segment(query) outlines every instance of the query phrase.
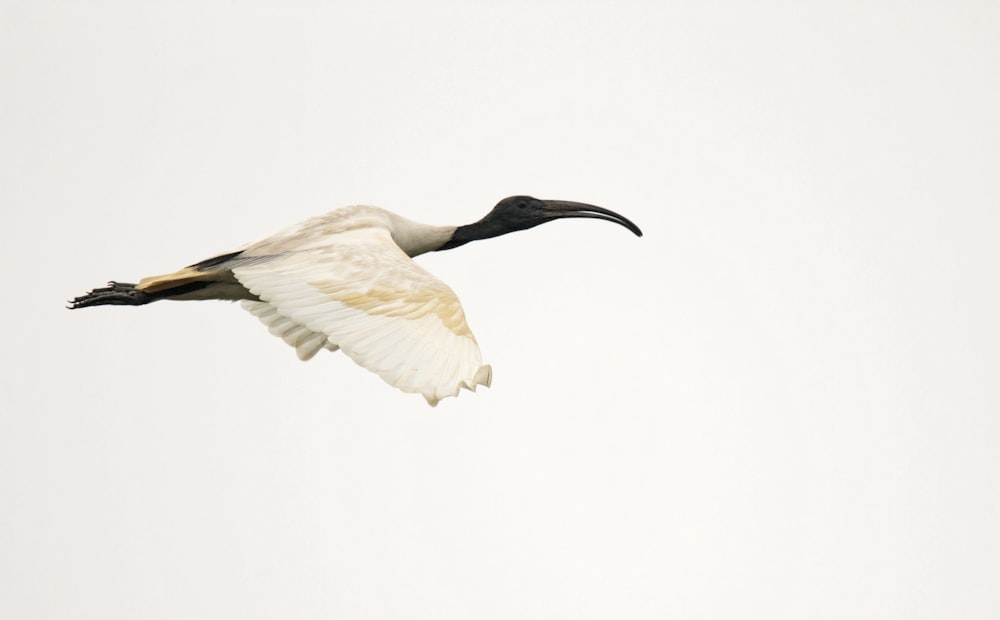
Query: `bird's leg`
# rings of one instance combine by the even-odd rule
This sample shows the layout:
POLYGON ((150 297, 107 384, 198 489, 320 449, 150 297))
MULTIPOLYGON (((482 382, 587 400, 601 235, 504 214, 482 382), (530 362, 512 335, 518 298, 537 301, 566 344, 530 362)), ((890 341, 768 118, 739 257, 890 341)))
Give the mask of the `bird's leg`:
POLYGON ((95 289, 82 296, 77 297, 69 302, 69 308, 74 309, 100 305, 143 305, 154 301, 156 297, 135 288, 136 284, 128 283, 122 283, 111 281, 107 287, 95 289))

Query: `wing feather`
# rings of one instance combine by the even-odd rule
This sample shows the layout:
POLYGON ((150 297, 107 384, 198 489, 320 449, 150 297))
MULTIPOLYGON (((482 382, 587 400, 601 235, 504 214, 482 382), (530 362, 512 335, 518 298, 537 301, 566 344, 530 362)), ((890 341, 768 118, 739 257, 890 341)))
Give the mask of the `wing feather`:
POLYGON ((387 228, 367 227, 329 235, 328 243, 305 242, 301 251, 291 251, 232 268, 236 279, 261 300, 242 304, 274 332, 296 348, 303 360, 313 356, 324 345, 343 350, 350 358, 400 390, 422 394, 432 406, 446 396, 456 396, 462 387, 474 391, 477 385, 490 385, 491 369, 482 363, 480 351, 466 320, 458 298, 450 288, 412 260, 393 241, 387 228))
POLYGON ((272 334, 281 338, 295 349, 299 358, 304 361, 311 359, 317 353, 324 348, 335 351, 339 348, 328 341, 326 334, 312 331, 302 325, 279 313, 275 307, 265 302, 243 300, 241 306, 262 321, 272 334))

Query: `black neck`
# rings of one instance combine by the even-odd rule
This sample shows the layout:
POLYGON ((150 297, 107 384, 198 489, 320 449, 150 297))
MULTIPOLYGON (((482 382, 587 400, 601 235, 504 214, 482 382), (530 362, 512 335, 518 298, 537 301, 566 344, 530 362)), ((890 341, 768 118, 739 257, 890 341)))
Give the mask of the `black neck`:
POLYGON ((450 240, 435 250, 440 251, 452 249, 473 241, 495 237, 505 234, 511 231, 494 221, 482 220, 472 224, 457 227, 450 240))

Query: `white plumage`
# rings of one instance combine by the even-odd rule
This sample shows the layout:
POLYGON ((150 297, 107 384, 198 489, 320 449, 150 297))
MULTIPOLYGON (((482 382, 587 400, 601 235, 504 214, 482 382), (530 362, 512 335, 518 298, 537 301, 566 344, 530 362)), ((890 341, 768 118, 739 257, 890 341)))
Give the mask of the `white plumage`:
POLYGON ((234 278, 261 301, 243 301, 243 306, 259 317, 277 335, 296 348, 300 358, 309 359, 322 347, 338 349, 397 389, 422 394, 432 406, 444 397, 457 395, 461 388, 473 390, 479 385, 490 385, 491 367, 482 364, 480 351, 457 297, 449 287, 414 262, 393 239, 393 231, 402 239, 433 236, 433 227, 426 227, 424 236, 416 234, 422 226, 371 206, 343 209, 246 248, 241 257, 266 259, 231 268, 234 278))
POLYGON ((562 201, 543 201, 522 195, 503 200, 481 221, 465 226, 433 226, 414 222, 377 207, 363 206, 346 207, 308 220, 240 250, 208 259, 167 275, 144 278, 137 285, 113 283, 71 301, 72 309, 97 305, 141 305, 162 299, 235 299, 294 349, 300 359, 309 360, 321 350, 340 351, 402 392, 420 393, 433 406, 441 399, 481 385, 490 386, 492 367, 483 364, 478 344, 469 327, 457 296, 451 289, 411 259, 428 251, 451 249, 472 241, 521 230, 561 217, 589 217, 617 222, 641 236, 640 230, 626 218, 600 207, 562 201))

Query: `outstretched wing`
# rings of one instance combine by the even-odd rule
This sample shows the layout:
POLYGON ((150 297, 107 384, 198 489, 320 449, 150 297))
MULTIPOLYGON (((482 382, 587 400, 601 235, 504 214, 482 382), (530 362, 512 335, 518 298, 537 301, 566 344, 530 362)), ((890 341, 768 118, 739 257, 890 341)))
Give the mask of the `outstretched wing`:
POLYGON ((295 348, 298 356, 303 362, 310 359, 324 347, 334 352, 339 348, 330 342, 325 334, 312 331, 291 319, 279 313, 276 307, 266 302, 259 301, 243 300, 241 306, 262 321, 272 334, 281 338, 288 344, 295 348))
POLYGON ((237 280, 262 300, 244 305, 300 352, 300 357, 310 358, 321 346, 340 349, 358 364, 374 372, 399 390, 422 394, 432 406, 446 396, 456 396, 462 387, 474 391, 477 385, 490 385, 491 367, 482 364, 480 350, 468 326, 458 298, 451 289, 413 261, 393 241, 388 229, 369 227, 337 232, 327 244, 289 251, 231 269, 237 280), (325 334, 325 342, 315 338, 325 334))

